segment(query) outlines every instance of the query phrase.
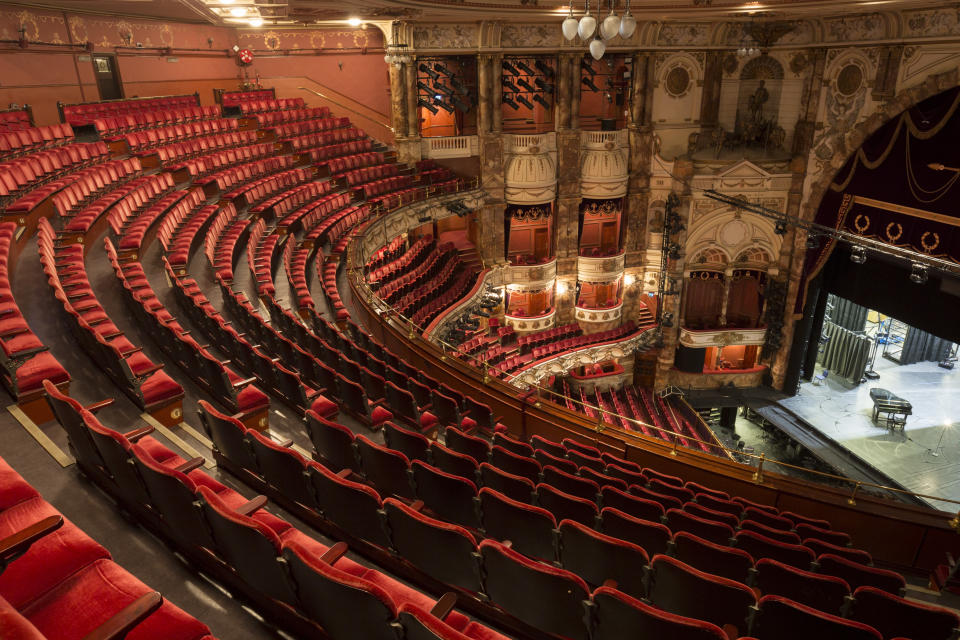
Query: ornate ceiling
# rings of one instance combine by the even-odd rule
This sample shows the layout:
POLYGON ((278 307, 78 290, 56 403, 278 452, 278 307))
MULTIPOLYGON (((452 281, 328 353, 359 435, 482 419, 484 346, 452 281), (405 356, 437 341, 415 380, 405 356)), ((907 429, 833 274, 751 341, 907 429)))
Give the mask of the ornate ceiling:
MULTIPOLYGON (((342 0, 97 0, 50 0, 46 2, 28 4, 66 10, 161 18, 173 20, 245 26, 250 17, 262 17, 265 26, 298 26, 328 23, 339 24, 351 19, 375 22, 398 20, 433 22, 474 22, 493 19, 538 22, 560 18, 567 13, 568 3, 560 0, 363 0, 346 2, 342 0)), ((941 7, 946 3, 929 0, 631 0, 631 9, 638 20, 690 20, 743 18, 751 15, 778 19, 863 13, 921 7, 941 7)), ((602 4, 601 13, 606 13, 609 0, 595 0, 591 3, 596 13, 598 3, 602 4)), ((575 0, 577 14, 582 13, 585 0, 575 0)), ((622 13, 624 0, 615 0, 617 12, 622 13)))

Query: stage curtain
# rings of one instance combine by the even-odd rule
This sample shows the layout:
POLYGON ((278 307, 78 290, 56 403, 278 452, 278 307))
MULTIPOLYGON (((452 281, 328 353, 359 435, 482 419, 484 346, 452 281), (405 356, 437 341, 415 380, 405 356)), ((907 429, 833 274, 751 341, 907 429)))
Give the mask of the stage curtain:
POLYGON ((818 357, 818 363, 834 376, 845 379, 854 384, 859 384, 866 368, 871 342, 869 338, 839 326, 829 321, 825 321, 823 327, 823 336, 828 338, 818 357))
POLYGON ((761 308, 760 283, 756 277, 745 277, 735 280, 731 283, 726 316, 728 323, 739 327, 746 327, 751 328, 756 327, 759 321, 761 308))
POLYGON ((839 326, 855 332, 860 332, 864 330, 868 313, 867 308, 845 299, 831 294, 828 299, 828 305, 832 305, 832 309, 829 313, 830 321, 839 326))
POLYGON ((713 327, 717 325, 722 309, 724 285, 723 281, 713 278, 703 280, 695 278, 687 280, 686 291, 685 325, 689 327, 713 327))
POLYGON ((906 334, 900 358, 900 364, 905 365, 923 361, 931 361, 938 362, 946 357, 951 349, 952 343, 928 333, 910 326, 906 334))

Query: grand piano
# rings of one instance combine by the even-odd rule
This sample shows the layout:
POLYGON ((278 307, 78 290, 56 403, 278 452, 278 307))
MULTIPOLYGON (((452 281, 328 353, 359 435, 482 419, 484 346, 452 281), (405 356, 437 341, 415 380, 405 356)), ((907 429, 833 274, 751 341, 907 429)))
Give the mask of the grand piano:
POLYGON ((874 405, 873 412, 873 422, 878 425, 881 419, 892 429, 898 428, 903 429, 905 425, 907 416, 912 414, 912 406, 910 402, 885 389, 879 388, 872 388, 869 393, 874 405))

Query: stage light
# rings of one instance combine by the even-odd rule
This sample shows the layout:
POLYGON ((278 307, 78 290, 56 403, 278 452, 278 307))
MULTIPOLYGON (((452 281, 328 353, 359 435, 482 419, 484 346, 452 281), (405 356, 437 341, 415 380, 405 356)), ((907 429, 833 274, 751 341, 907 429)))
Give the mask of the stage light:
POLYGON ((663 314, 661 323, 663 327, 667 327, 668 328, 673 326, 673 321, 674 313, 667 312, 663 314))
POLYGON ((568 288, 567 283, 561 280, 557 280, 555 287, 555 294, 558 296, 562 296, 567 292, 568 288))
POLYGON ((632 274, 625 274, 623 280, 624 286, 628 287, 634 284, 635 280, 635 276, 632 274))
POLYGON ((533 101, 541 104, 544 108, 548 109, 552 108, 550 104, 543 98, 539 94, 533 96, 533 101))
POLYGON ((433 105, 424 99, 419 97, 418 101, 418 105, 428 110, 434 115, 438 114, 438 109, 433 105))
POLYGON ((502 67, 506 70, 513 75, 519 75, 519 72, 509 61, 505 60, 502 63, 502 67))
POLYGON ((247 7, 234 7, 229 10, 230 14, 235 17, 241 17, 247 14, 247 7))
POLYGON ((776 221, 774 229, 774 233, 778 235, 785 235, 787 231, 787 227, 785 222, 781 221, 776 221))
POLYGON ((516 67, 522 71, 526 75, 531 76, 535 76, 536 74, 534 70, 523 62, 521 59, 516 62, 516 67))
POLYGON ((509 79, 504 76, 501 80, 502 86, 507 88, 511 90, 512 92, 517 93, 520 91, 514 83, 509 79))
POLYGON ((855 246, 851 248, 850 261, 856 264, 861 264, 865 263, 867 258, 865 248, 861 246, 855 246))
POLYGON ((522 104, 528 108, 533 110, 533 104, 522 95, 516 95, 516 102, 522 104))
POLYGON ((555 91, 555 87, 553 84, 549 84, 545 82, 540 78, 535 78, 535 84, 538 88, 542 90, 548 94, 553 95, 555 91))
POLYGON ((916 284, 922 284, 926 282, 928 278, 928 274, 926 265, 916 262, 911 262, 911 273, 909 277, 910 281, 916 284))
POLYGON ((591 78, 585 77, 581 79, 581 83, 587 86, 592 92, 598 92, 601 90, 594 83, 591 78))
POLYGON ((535 68, 543 74, 548 78, 552 78, 555 74, 553 69, 538 59, 534 64, 535 68))
POLYGON ((510 98, 506 96, 505 95, 502 99, 502 103, 507 105, 511 107, 512 109, 517 110, 519 109, 519 106, 510 98))
POLYGON ((421 63, 418 68, 421 71, 426 74, 430 77, 432 81, 436 82, 439 77, 439 74, 428 66, 422 63, 421 63))
POLYGON ((522 78, 517 80, 516 85, 524 89, 529 92, 535 92, 536 90, 533 85, 532 85, 522 78))
POLYGON ((808 249, 816 249, 820 247, 819 238, 817 235, 810 235, 807 240, 806 245, 808 249))

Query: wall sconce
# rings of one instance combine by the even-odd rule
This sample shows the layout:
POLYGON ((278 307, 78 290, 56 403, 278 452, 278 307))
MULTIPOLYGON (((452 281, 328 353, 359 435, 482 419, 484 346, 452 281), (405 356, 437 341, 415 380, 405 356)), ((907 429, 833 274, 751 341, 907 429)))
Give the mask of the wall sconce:
POLYGON ((623 283, 625 287, 629 287, 633 285, 635 281, 635 276, 629 273, 624 275, 623 283))
POLYGON ((19 37, 18 42, 18 46, 21 48, 27 48, 28 42, 26 35, 26 26, 22 24, 18 30, 19 37))
POLYGON ((555 286, 555 295, 560 296, 566 294, 569 289, 568 285, 567 285, 566 281, 561 280, 557 280, 555 286))
POLYGON ((128 31, 121 33, 121 37, 127 46, 130 46, 131 42, 132 42, 133 38, 132 32, 128 31))

